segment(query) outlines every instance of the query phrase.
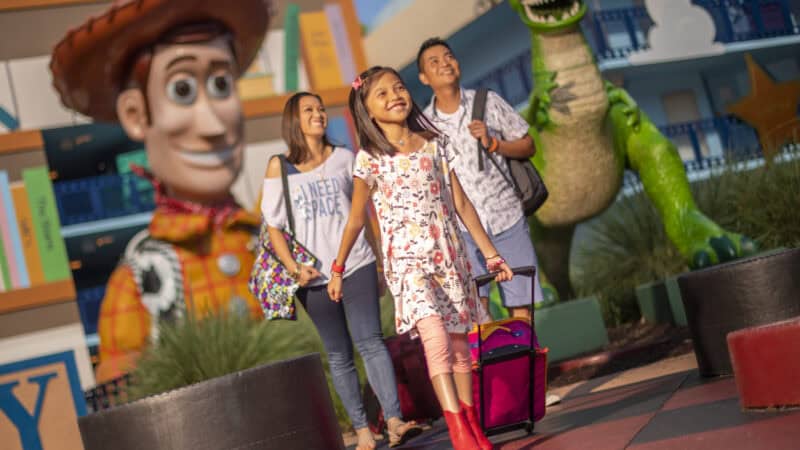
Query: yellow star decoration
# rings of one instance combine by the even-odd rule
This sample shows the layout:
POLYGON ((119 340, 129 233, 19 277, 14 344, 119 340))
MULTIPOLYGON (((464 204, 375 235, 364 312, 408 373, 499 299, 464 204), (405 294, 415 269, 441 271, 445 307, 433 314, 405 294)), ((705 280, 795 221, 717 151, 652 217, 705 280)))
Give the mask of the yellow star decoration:
POLYGON ((800 142, 800 120, 798 116, 798 103, 800 103, 800 80, 795 80, 777 83, 754 61, 750 54, 745 54, 751 85, 751 91, 749 95, 728 107, 728 111, 741 119, 756 129, 765 157, 773 157, 781 147, 788 142, 800 142))

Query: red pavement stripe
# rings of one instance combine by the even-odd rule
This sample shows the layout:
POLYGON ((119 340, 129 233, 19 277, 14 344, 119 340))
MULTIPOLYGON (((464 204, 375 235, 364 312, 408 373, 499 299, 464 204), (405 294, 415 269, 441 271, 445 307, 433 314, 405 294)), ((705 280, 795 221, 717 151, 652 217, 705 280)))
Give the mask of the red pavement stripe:
POLYGON ((544 450, 587 449, 596 450, 617 450, 624 449, 638 431, 648 423, 653 414, 646 414, 627 418, 568 429, 562 432, 552 433, 543 432, 538 434, 535 430, 533 436, 495 446, 500 450, 518 450, 527 449, 544 450))
POLYGON ((661 411, 667 411, 699 404, 707 403, 729 399, 737 396, 735 383, 733 377, 725 378, 689 387, 683 387, 667 401, 661 411))
POLYGON ((629 446, 628 450, 731 450, 783 450, 796 449, 800 440, 800 413, 776 416, 738 426, 719 429, 696 433, 629 446))

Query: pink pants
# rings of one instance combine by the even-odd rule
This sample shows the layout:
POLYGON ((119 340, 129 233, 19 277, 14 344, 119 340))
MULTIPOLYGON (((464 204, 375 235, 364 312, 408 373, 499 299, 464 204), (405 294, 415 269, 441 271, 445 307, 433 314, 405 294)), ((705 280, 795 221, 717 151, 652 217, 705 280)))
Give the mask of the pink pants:
POLYGON ((448 373, 471 373, 471 357, 467 335, 458 333, 448 333, 440 316, 430 316, 419 320, 415 325, 423 345, 428 368, 429 377, 433 378, 435 376, 448 373))

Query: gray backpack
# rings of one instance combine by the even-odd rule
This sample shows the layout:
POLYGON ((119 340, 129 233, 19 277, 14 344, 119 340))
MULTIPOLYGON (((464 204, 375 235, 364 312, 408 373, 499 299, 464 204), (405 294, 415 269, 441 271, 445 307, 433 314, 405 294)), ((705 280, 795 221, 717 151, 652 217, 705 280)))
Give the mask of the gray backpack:
MULTIPOLYGON (((485 170, 483 159, 484 154, 500 173, 506 181, 513 189, 516 195, 520 199, 525 216, 533 215, 545 201, 548 196, 548 191, 539 173, 529 159, 519 159, 505 158, 510 171, 510 178, 501 168, 495 159, 477 138, 477 146, 479 166, 479 170, 485 170)), ((476 90, 471 119, 483 121, 484 119, 488 89, 483 88, 476 90)))

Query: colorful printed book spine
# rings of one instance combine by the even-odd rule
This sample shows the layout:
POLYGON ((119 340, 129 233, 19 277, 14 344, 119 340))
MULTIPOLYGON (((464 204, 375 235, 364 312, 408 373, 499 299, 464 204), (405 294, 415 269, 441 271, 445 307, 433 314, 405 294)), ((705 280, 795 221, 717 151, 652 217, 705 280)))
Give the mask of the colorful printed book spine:
POLYGON ((249 100, 267 97, 274 95, 272 79, 271 75, 263 74, 250 77, 242 77, 237 82, 237 89, 242 100, 249 100))
POLYGON ((284 20, 284 84, 285 92, 293 92, 298 90, 298 63, 300 55, 299 52, 299 7, 294 4, 288 4, 286 10, 284 20))
POLYGON ((123 197, 127 203, 127 207, 134 209, 141 207, 142 205, 133 203, 133 195, 131 188, 130 180, 133 179, 134 190, 138 192, 140 202, 145 201, 149 202, 152 197, 153 185, 149 180, 133 175, 131 166, 134 165, 149 169, 149 165, 145 149, 139 149, 117 155, 115 159, 118 174, 123 178, 123 183, 122 187, 123 197), (141 196, 147 196, 143 199, 141 196))
POLYGON ((0 228, 2 231, 6 256, 9 266, 13 288, 17 289, 30 287, 30 282, 24 258, 16 217, 17 217, 13 201, 11 196, 8 173, 5 171, 0 171, 0 212, 5 216, 4 219, 0 219, 0 228))
POLYGON ((357 72, 353 58, 353 54, 342 12, 341 5, 333 3, 327 3, 324 7, 332 36, 334 41, 336 53, 342 79, 346 83, 355 79, 357 72))
POLYGON ((8 130, 11 131, 15 130, 19 128, 19 124, 18 120, 1 106, 0 107, 0 124, 8 130))
POLYGON ((275 94, 274 93, 272 81, 272 77, 268 70, 264 56, 266 50, 262 47, 257 56, 243 75, 237 82, 237 89, 242 100, 248 100, 267 97, 275 94))
POLYGON ((285 67, 285 55, 284 30, 270 30, 268 33, 262 48, 272 75, 273 90, 277 95, 286 92, 285 83, 286 68, 285 67))
POLYGON ((96 123, 45 129, 40 132, 45 145, 46 162, 52 173, 56 174, 54 180, 62 181, 95 176, 108 173, 112 167, 115 155, 141 148, 141 143, 135 142, 127 137, 123 128, 119 124, 101 123, 96 123))
POLYGON ((39 247, 45 282, 52 282, 67 279, 71 276, 64 242, 60 233, 60 226, 58 214, 48 170, 46 167, 37 167, 23 170, 22 176, 28 194, 28 198, 33 218, 35 234, 39 247))
POLYGON ((304 12, 299 15, 299 26, 303 59, 309 74, 312 89, 317 90, 340 87, 344 84, 342 78, 337 58, 334 39, 330 29, 325 11, 304 12))
POLYGON ((11 183, 11 193, 17 215, 17 220, 23 251, 31 286, 35 286, 44 283, 45 281, 38 245, 35 234, 33 218, 31 211, 26 188, 22 182, 11 183))
MULTIPOLYGON (((0 233, 0 291, 10 290, 13 289, 10 276, 8 262, 6 258, 2 233, 0 233)), ((0 218, 0 222, 5 219, 0 218)))
POLYGON ((297 62, 298 68, 298 91, 308 91, 312 90, 311 85, 309 81, 309 77, 304 63, 301 57, 297 62))
POLYGON ((13 131, 19 128, 19 121, 16 115, 17 113, 13 103, 15 103, 13 89, 9 75, 8 63, 4 61, 0 61, 0 133, 13 131))

